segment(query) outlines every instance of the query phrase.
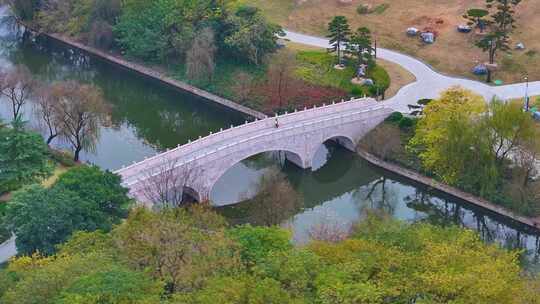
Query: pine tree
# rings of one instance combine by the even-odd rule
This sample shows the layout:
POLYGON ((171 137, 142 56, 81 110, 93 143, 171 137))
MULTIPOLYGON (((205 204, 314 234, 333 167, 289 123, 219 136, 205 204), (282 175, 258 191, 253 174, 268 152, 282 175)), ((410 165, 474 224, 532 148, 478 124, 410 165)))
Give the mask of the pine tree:
POLYGON ((326 37, 330 38, 330 44, 332 47, 328 50, 331 52, 337 52, 338 61, 337 62, 338 64, 342 64, 342 58, 341 53, 343 43, 349 42, 349 37, 351 33, 348 21, 345 16, 335 16, 328 26, 328 31, 331 33, 326 37))
POLYGON ((351 37, 350 42, 347 49, 348 53, 355 57, 358 65, 358 67, 365 64, 369 65, 373 63, 373 53, 374 49, 372 45, 372 39, 371 32, 368 28, 364 27, 360 27, 351 37))
MULTIPOLYGON (((489 60, 489 64, 494 64, 497 51, 509 52, 511 50, 510 43, 510 35, 516 27, 515 24, 516 21, 514 17, 515 13, 515 8, 522 0, 486 0, 486 5, 489 10, 495 7, 495 11, 491 14, 487 23, 490 27, 490 32, 475 44, 485 52, 488 52, 489 60)), ((487 81, 491 82, 491 71, 488 71, 488 76, 487 81)))

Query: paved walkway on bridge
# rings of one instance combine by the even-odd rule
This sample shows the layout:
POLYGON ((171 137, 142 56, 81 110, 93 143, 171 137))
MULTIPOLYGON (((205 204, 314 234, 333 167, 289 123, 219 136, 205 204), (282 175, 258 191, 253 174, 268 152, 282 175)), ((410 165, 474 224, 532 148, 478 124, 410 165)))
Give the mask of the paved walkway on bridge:
MULTIPOLYGON (((525 94, 525 83, 497 86, 490 86, 484 83, 478 81, 445 75, 434 70, 431 66, 420 60, 398 52, 382 48, 378 48, 377 53, 378 58, 400 65, 416 77, 416 82, 410 84, 400 89, 399 93, 386 101, 395 109, 404 112, 408 112, 408 104, 414 103, 420 99, 425 98, 436 98, 445 90, 453 86, 461 86, 471 90, 483 96, 489 101, 495 96, 504 99, 522 98, 525 94)), ((329 41, 325 38, 308 35, 286 30, 286 39, 296 43, 323 48, 330 48, 329 41)), ((529 82, 529 96, 540 95, 540 81, 529 82)))

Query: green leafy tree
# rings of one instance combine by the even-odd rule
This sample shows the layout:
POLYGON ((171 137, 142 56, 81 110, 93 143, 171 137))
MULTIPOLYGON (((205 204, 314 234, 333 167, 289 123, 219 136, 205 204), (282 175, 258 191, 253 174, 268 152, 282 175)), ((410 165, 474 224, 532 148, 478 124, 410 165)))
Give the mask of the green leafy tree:
MULTIPOLYGON (((0 302, 10 304, 29 304, 33 303, 54 304, 72 303, 85 304, 105 303, 110 304, 120 304, 129 303, 140 304, 159 303, 163 287, 161 282, 152 280, 147 274, 129 269, 119 263, 109 249, 95 243, 91 245, 79 246, 81 241, 95 241, 93 233, 86 233, 82 239, 80 233, 74 237, 76 245, 72 245, 73 239, 69 240, 64 246, 70 249, 78 248, 83 250, 74 251, 61 249, 57 255, 45 257, 37 254, 30 256, 23 256, 13 259, 6 268, 0 272, 0 302)), ((98 239, 102 238, 101 233, 98 239)))
POLYGON ((122 9, 122 13, 114 29, 119 44, 126 52, 128 56, 138 57, 147 60, 161 60, 165 55, 169 46, 169 38, 166 31, 166 21, 165 17, 168 9, 166 5, 159 5, 160 1, 133 0, 123 1, 122 9))
POLYGON ((118 304, 128 303, 137 304, 158 303, 160 300, 160 295, 163 289, 160 283, 151 279, 150 277, 143 273, 133 271, 121 266, 115 265, 111 268, 103 271, 81 276, 74 281, 70 286, 62 291, 60 295, 54 303, 57 304, 91 304, 95 303, 118 304))
POLYGON ((49 255, 55 253, 57 245, 62 243, 68 239, 75 230, 92 231, 99 229, 107 231, 112 228, 105 214, 100 211, 95 204, 82 199, 74 192, 60 188, 45 189, 39 186, 31 186, 15 193, 6 211, 5 221, 8 228, 17 236, 16 243, 17 249, 20 254, 31 254, 37 251, 43 254, 49 255))
POLYGON ((508 103, 494 98, 488 106, 489 115, 485 117, 485 121, 486 127, 493 131, 490 133, 495 156, 497 159, 498 163, 502 165, 503 161, 508 160, 509 154, 519 146, 528 142, 532 142, 537 135, 536 131, 537 127, 529 113, 523 111, 521 105, 514 103, 508 103))
POLYGON ((13 11, 16 17, 24 21, 30 21, 34 18, 35 14, 39 7, 41 2, 40 0, 8 0, 4 2, 7 3, 13 11))
POLYGON ((349 42, 349 38, 351 34, 351 31, 349 26, 348 21, 345 16, 335 16, 329 24, 328 29, 329 34, 327 37, 331 39, 329 42, 332 47, 328 50, 332 52, 337 52, 337 64, 342 64, 342 56, 341 56, 343 44, 349 42))
POLYGON ((268 278, 262 279, 258 277, 243 274, 235 277, 218 277, 210 281, 207 287, 199 291, 189 294, 175 295, 171 303, 174 304, 210 304, 215 303, 217 299, 219 303, 228 304, 299 304, 305 302, 293 298, 282 286, 278 281, 268 278))
POLYGON ((16 125, 14 128, 0 128, 0 193, 14 190, 24 185, 37 182, 50 175, 52 170, 51 166, 48 159, 48 148, 39 134, 23 130, 21 126, 16 125))
POLYGON ((235 14, 226 19, 225 30, 223 37, 223 43, 229 54, 244 61, 258 65, 262 63, 264 58, 269 54, 275 52, 278 48, 277 40, 279 35, 284 35, 280 26, 274 24, 268 23, 264 17, 258 9, 253 9, 249 7, 241 7, 235 14))
POLYGON ((187 0, 156 0, 152 1, 136 0, 127 0, 122 2, 122 13, 115 27, 115 32, 118 36, 118 42, 130 56, 139 57, 146 60, 161 61, 170 57, 184 59, 185 52, 190 49, 199 29, 210 26, 216 30, 216 35, 222 28, 221 24, 227 13, 227 8, 224 1, 206 0, 195 1, 187 0))
POLYGON ((60 176, 54 185, 55 188, 65 189, 74 192, 82 199, 88 202, 92 202, 101 212, 108 215, 110 224, 115 224, 127 216, 127 209, 131 202, 128 196, 128 190, 121 185, 121 177, 109 171, 102 171, 98 166, 79 166, 68 171, 60 176))
POLYGON ((456 227, 445 228, 424 224, 408 225, 390 220, 372 218, 361 224, 353 238, 337 244, 317 243, 310 245, 311 249, 327 267, 321 269, 315 282, 316 294, 320 303, 388 303, 538 303, 537 292, 527 278, 521 276, 518 261, 519 252, 509 252, 501 249, 497 246, 485 244, 474 232, 456 227))
POLYGON ((485 100, 480 96, 459 88, 453 88, 443 93, 439 99, 432 102, 424 108, 424 117, 418 122, 415 134, 408 145, 413 153, 418 153, 424 167, 427 171, 432 172, 443 181, 452 185, 459 185, 470 191, 484 195, 490 195, 495 191, 500 172, 496 164, 496 159, 492 152, 492 148, 488 130, 482 127, 479 122, 482 115, 486 110, 485 100))
POLYGON ((200 288, 206 285, 209 278, 218 275, 224 275, 233 274, 241 270, 236 248, 231 240, 225 237, 224 229, 225 225, 224 220, 216 214, 201 207, 194 207, 190 209, 164 209, 158 212, 153 212, 143 208, 135 209, 124 223, 115 230, 115 239, 120 253, 132 268, 148 271, 153 277, 166 283, 166 289, 168 293, 187 291, 200 288))
POLYGON ((261 278, 270 278, 278 282, 295 298, 309 298, 314 291, 313 284, 318 277, 323 266, 318 256, 309 250, 299 249, 300 250, 278 251, 271 251, 268 256, 257 263, 256 267, 253 268, 253 272, 261 278))
POLYGON ((288 232, 278 227, 254 227, 250 225, 244 225, 229 230, 228 235, 240 244, 241 251, 240 251, 243 262, 248 266, 252 266, 261 261, 274 252, 278 252, 287 251, 292 249, 292 245, 290 240, 291 236, 288 232))

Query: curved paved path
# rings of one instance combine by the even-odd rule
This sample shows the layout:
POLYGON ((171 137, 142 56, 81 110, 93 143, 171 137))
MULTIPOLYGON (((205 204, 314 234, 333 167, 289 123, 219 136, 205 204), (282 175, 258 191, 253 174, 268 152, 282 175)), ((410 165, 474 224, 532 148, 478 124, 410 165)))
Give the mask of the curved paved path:
MULTIPOLYGON (((510 99, 523 97, 525 94, 525 83, 514 84, 501 86, 490 86, 478 81, 445 75, 436 71, 430 66, 422 61, 398 52, 382 48, 378 48, 377 52, 378 58, 400 65, 411 73, 416 77, 416 82, 410 84, 400 89, 396 95, 386 101, 397 110, 404 112, 408 112, 407 105, 414 103, 418 100, 424 98, 437 98, 441 92, 453 86, 460 86, 473 91, 489 100, 496 96, 502 99, 510 99)), ((330 48, 329 43, 327 39, 286 30, 286 35, 284 38, 293 42, 316 47, 325 48, 330 48)), ((540 95, 540 81, 529 82, 529 96, 540 95)))

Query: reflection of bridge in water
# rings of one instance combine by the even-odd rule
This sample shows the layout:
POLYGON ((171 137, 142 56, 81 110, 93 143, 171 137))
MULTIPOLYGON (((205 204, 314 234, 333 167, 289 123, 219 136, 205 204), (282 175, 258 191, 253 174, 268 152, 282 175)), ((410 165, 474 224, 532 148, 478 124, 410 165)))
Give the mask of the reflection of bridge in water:
POLYGON ((352 191, 354 191, 363 186, 368 185, 380 178, 380 174, 375 171, 369 165, 354 154, 350 153, 346 154, 341 151, 336 151, 338 155, 333 155, 324 166, 314 172, 295 172, 289 175, 291 182, 297 186, 295 188, 300 189, 300 193, 304 200, 304 207, 309 208, 315 207, 332 200, 352 191))
POLYGON ((150 203, 145 193, 150 180, 163 178, 172 173, 177 176, 190 175, 183 184, 184 189, 199 200, 207 200, 216 181, 229 169, 237 163, 252 156, 268 151, 284 151, 287 160, 304 169, 311 168, 314 155, 321 145, 328 140, 332 140, 353 152, 359 140, 392 113, 393 109, 368 98, 354 100, 296 112, 259 120, 213 134, 164 153, 117 171, 122 177, 124 186, 130 188, 130 195, 140 201, 150 203))

